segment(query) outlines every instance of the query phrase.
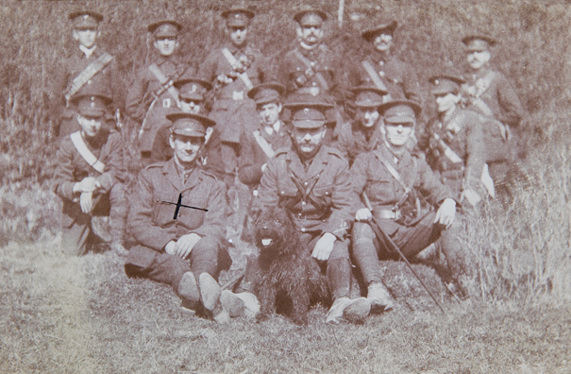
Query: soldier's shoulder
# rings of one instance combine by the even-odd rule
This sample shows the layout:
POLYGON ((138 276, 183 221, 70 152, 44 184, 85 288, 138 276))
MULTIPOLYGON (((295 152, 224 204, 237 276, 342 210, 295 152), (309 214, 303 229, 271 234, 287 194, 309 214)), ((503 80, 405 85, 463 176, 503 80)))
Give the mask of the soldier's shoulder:
POLYGON ((218 179, 216 175, 209 171, 202 169, 198 169, 200 170, 200 174, 203 180, 208 180, 214 182, 218 181, 218 179))
POLYGON ((289 147, 284 147, 277 149, 274 155, 274 158, 280 158, 285 157, 291 148, 289 147))
POLYGON ((345 161, 346 163, 346 160, 342 152, 336 148, 328 146, 324 146, 326 154, 334 159, 338 159, 340 161, 345 161))

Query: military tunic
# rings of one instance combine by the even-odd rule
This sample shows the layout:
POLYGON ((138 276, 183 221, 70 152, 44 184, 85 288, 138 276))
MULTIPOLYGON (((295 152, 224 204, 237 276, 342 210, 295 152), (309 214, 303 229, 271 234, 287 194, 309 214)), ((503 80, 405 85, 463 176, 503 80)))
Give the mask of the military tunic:
POLYGON ((222 244, 225 232, 224 218, 226 206, 224 185, 212 175, 198 168, 194 168, 186 178, 186 182, 177 167, 174 158, 164 163, 151 164, 140 173, 130 201, 130 210, 128 218, 128 227, 137 244, 129 252, 125 267, 126 273, 130 276, 142 276, 177 287, 185 271, 192 271, 197 277, 203 272, 207 272, 217 278, 219 272, 229 267, 231 262, 226 249, 222 244), (169 242, 191 233, 196 233, 202 237, 190 253, 188 261, 165 252, 165 247, 169 242), (180 195, 182 204, 207 210, 197 210, 181 206, 176 220, 173 215, 180 195))
MULTIPOLYGON (((420 89, 417 76, 408 64, 390 55, 386 56, 376 51, 371 51, 365 59, 373 68, 377 73, 379 78, 389 93, 391 99, 402 99, 404 98, 415 101, 421 104, 420 89)), ((355 62, 355 67, 350 74, 349 80, 353 86, 370 85, 377 87, 370 75, 365 68, 362 61, 355 62)))
MULTIPOLYGON (((140 152, 150 152, 156 133, 161 125, 165 123, 165 117, 169 110, 176 109, 177 105, 178 97, 173 97, 166 88, 150 70, 149 65, 139 69, 128 91, 126 99, 125 108, 126 113, 132 118, 141 124, 139 130, 140 152)), ((187 70, 188 66, 179 61, 179 59, 173 56, 169 57, 157 56, 154 63, 165 76, 168 81, 175 81, 183 75, 187 70)))
MULTIPOLYGON (((52 91, 56 99, 53 105, 53 112, 57 118, 56 133, 61 140, 68 135, 80 129, 80 127, 75 117, 77 111, 73 103, 66 103, 65 97, 65 93, 71 85, 73 80, 91 64, 106 52, 97 46, 88 59, 85 53, 78 48, 72 53, 68 55, 64 62, 64 66, 59 70, 63 72, 56 77, 52 91)), ((88 81, 81 87, 84 88, 92 84, 103 88, 107 94, 111 96, 113 100, 112 109, 121 108, 123 96, 115 59, 114 59, 100 70, 88 81)), ((112 118, 106 118, 107 122, 111 122, 112 118)))
POLYGON ((313 50, 306 50, 299 45, 294 49, 286 53, 281 60, 277 74, 279 80, 286 88, 286 95, 297 94, 306 94, 328 98, 332 104, 337 98, 341 98, 340 89, 340 70, 337 58, 333 52, 325 44, 321 44, 313 50))
POLYGON ((100 173, 91 166, 87 162, 76 149, 69 135, 63 139, 56 155, 57 165, 54 175, 54 182, 53 189, 63 202, 62 217, 63 232, 62 237, 64 251, 71 253, 84 254, 91 243, 91 215, 110 215, 112 240, 120 240, 123 233, 127 207, 121 182, 123 177, 122 144, 120 135, 116 133, 109 134, 103 133, 95 139, 85 140, 85 144, 97 159, 105 164, 104 172, 100 173), (100 194, 94 194, 94 209, 90 214, 82 213, 79 201, 80 193, 73 193, 73 186, 87 177, 93 177, 98 181, 104 192, 100 194))
POLYGON ((463 87, 467 93, 468 108, 484 115, 492 117, 509 126, 514 129, 518 127, 524 116, 524 109, 514 89, 505 76, 500 72, 487 69, 482 69, 474 74, 467 74, 465 77, 467 82, 463 87), (484 105, 479 104, 476 102, 480 98, 484 105))
POLYGON ((267 163, 270 158, 264 151, 254 135, 254 131, 267 143, 274 153, 283 148, 289 148, 291 145, 291 139, 285 128, 285 124, 281 123, 279 132, 274 131, 271 135, 266 132, 262 126, 250 133, 245 133, 241 136, 240 143, 241 146, 238 176, 241 182, 255 189, 260 182, 262 175, 262 165, 267 163))
POLYGON ((443 182, 455 192, 454 198, 459 199, 464 189, 470 188, 478 192, 481 188, 480 180, 486 157, 485 150, 484 135, 480 115, 472 111, 456 108, 448 120, 444 122, 437 117, 428 122, 426 133, 421 146, 428 147, 427 158, 433 169, 439 171, 443 182))
POLYGON ((261 180, 258 197, 253 202, 254 210, 267 206, 280 206, 291 212, 300 234, 301 244, 310 252, 324 233, 334 234, 337 239, 326 263, 328 282, 334 300, 341 297, 349 297, 351 275, 347 234, 354 215, 355 197, 350 186, 350 175, 348 165, 338 150, 323 145, 306 168, 294 149, 282 149, 269 162, 261 180))
MULTIPOLYGON (((407 151, 398 158, 383 143, 374 151, 359 155, 351 168, 352 184, 355 194, 360 195, 365 192, 371 204, 372 213, 383 232, 389 236, 407 258, 413 257, 439 238, 443 234, 446 239, 443 243, 443 251, 449 260, 451 268, 456 275, 464 270, 464 262, 459 243, 454 240, 458 235, 461 226, 457 224, 443 231, 443 226, 434 224, 435 213, 431 211, 418 212, 413 210, 415 196, 419 194, 429 202, 432 206, 436 206, 447 198, 453 197, 454 193, 441 182, 425 161, 407 151), (384 164, 389 164, 399 175, 400 183, 384 164), (410 189, 408 195, 404 187, 410 189)), ((367 222, 355 222, 353 229, 353 256, 367 284, 381 282, 381 269, 378 262, 378 258, 387 258, 399 259, 398 255, 376 236, 367 222)), ((364 208, 366 204, 360 203, 357 208, 364 208)))
POLYGON ((337 143, 337 147, 349 161, 349 165, 352 165, 354 161, 359 154, 374 150, 382 141, 380 130, 378 125, 376 124, 370 129, 363 126, 357 121, 352 121, 344 124, 340 129, 337 143))

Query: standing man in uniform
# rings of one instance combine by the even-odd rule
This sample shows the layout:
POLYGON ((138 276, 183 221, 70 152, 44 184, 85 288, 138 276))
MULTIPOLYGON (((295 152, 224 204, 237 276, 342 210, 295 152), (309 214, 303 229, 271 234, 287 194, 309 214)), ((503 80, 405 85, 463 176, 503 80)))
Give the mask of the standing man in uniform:
POLYGON ((457 236, 460 226, 453 224, 456 214, 456 203, 453 192, 441 183, 438 177, 422 159, 412 154, 407 146, 415 129, 417 117, 421 109, 415 102, 406 100, 389 101, 379 107, 384 119, 380 128, 383 136, 382 141, 373 151, 359 155, 351 169, 354 192, 363 197, 355 216, 356 220, 353 229, 353 256, 368 287, 368 297, 372 305, 373 311, 381 312, 392 308, 392 301, 382 282, 382 274, 379 259, 400 259, 386 239, 377 237, 370 225, 377 225, 396 245, 407 258, 412 258, 435 241, 441 236, 446 236, 442 246, 450 267, 454 282, 467 271, 460 249, 459 242, 454 240, 457 236), (436 209, 424 212, 417 211, 416 199, 425 198, 436 209))
POLYGON ((326 322, 337 323, 342 319, 359 320, 365 319, 370 310, 370 303, 364 298, 350 299, 351 271, 347 235, 354 213, 355 197, 351 189, 349 168, 347 163, 338 150, 322 145, 326 130, 326 120, 325 112, 332 105, 324 103, 308 102, 288 105, 291 115, 293 130, 292 140, 293 144, 290 148, 279 150, 268 163, 261 180, 258 198, 254 202, 254 208, 262 208, 266 206, 279 206, 290 211, 299 230, 302 246, 311 252, 313 258, 326 268, 328 283, 334 301, 326 317, 326 322))
POLYGON ((62 248, 65 253, 82 255, 102 241, 92 232, 92 216, 110 215, 111 239, 110 247, 117 253, 124 256, 127 252, 122 245, 127 207, 122 182, 122 144, 120 134, 114 132, 110 133, 104 126, 105 117, 108 113, 108 106, 112 100, 101 86, 94 84, 89 86, 91 92, 85 92, 77 95, 71 100, 77 110, 76 119, 78 124, 75 132, 64 137, 56 155, 57 163, 54 178, 54 191, 63 201, 62 220, 62 248))
POLYGON ((512 86, 501 72, 492 69, 490 65, 491 49, 497 42, 493 38, 482 35, 470 35, 461 39, 466 48, 466 57, 469 67, 469 71, 466 75, 467 80, 463 87, 463 94, 467 108, 488 117, 494 125, 484 127, 484 135, 488 153, 492 153, 490 161, 490 172, 496 182, 501 182, 505 177, 512 163, 517 157, 525 154, 524 150, 519 148, 522 134, 522 121, 525 113, 521 102, 512 86))
MULTIPOLYGON (((179 90, 179 103, 180 107, 172 112, 179 111, 196 114, 208 115, 208 105, 205 101, 205 96, 211 87, 210 83, 193 77, 184 77, 173 84, 179 90)), ((219 179, 223 179, 224 175, 224 165, 221 157, 220 142, 220 133, 216 126, 207 127, 205 141, 205 145, 199 156, 199 161, 204 169, 216 175, 219 179)), ((174 152, 170 145, 169 141, 172 123, 165 118, 165 122, 156 134, 151 153, 151 163, 166 161, 172 158, 174 152)))
POLYGON ((439 75, 430 78, 431 92, 434 98, 439 116, 429 121, 426 127, 426 132, 419 143, 420 147, 424 149, 427 154, 427 160, 434 170, 439 171, 443 182, 454 192, 454 198, 458 201, 466 200, 470 205, 475 206, 482 198, 484 185, 490 194, 494 183, 483 185, 483 175, 485 160, 485 147, 483 131, 482 116, 472 111, 461 109, 459 105, 461 98, 460 89, 465 80, 452 75, 439 75))
POLYGON ((351 90, 355 97, 354 104, 356 111, 356 119, 346 123, 340 128, 337 147, 345 156, 348 159, 350 167, 358 155, 362 153, 371 151, 377 147, 382 140, 380 129, 381 116, 377 108, 383 103, 383 97, 388 91, 383 91, 372 86, 360 86, 351 90))
MULTIPOLYGON (((114 109, 119 108, 121 95, 118 88, 115 57, 104 51, 97 44, 100 33, 99 26, 103 19, 101 14, 88 10, 83 10, 68 14, 73 26, 72 36, 78 44, 78 48, 68 56, 61 70, 61 74, 56 79, 53 95, 58 101, 54 103, 56 116, 56 127, 53 133, 61 139, 76 131, 78 126, 76 119, 77 110, 74 106, 71 98, 90 85, 94 84, 103 89, 112 96, 114 109)), ((112 118, 109 113, 104 121, 112 118)))
POLYGON ((363 60, 356 64, 356 69, 351 73, 350 80, 354 86, 361 85, 371 85, 388 93, 384 98, 385 101, 404 98, 421 103, 420 90, 417 76, 409 65, 395 57, 391 52, 394 33, 397 27, 397 21, 392 21, 364 31, 361 34, 362 38, 368 42, 372 47, 367 57, 363 60))
POLYGON ((248 44, 248 35, 250 20, 255 16, 252 11, 240 8, 233 8, 223 12, 222 16, 225 20, 224 31, 228 41, 227 45, 210 53, 200 67, 199 72, 201 79, 212 83, 214 90, 214 101, 211 113, 211 118, 216 121, 221 135, 221 144, 222 156, 225 167, 225 181, 229 187, 234 185, 239 154, 239 139, 243 132, 253 130, 258 119, 254 102, 247 96, 247 92, 267 78, 268 72, 262 53, 248 44))
POLYGON ((165 115, 178 106, 179 102, 178 89, 172 84, 184 74, 188 66, 180 61, 175 52, 179 46, 177 38, 182 26, 174 20, 162 20, 148 26, 148 31, 153 35, 153 46, 157 53, 152 64, 139 69, 133 81, 127 94, 125 111, 129 116, 140 124, 138 133, 141 158, 144 165, 150 163, 152 146, 156 133, 164 122, 165 115))
POLYGON ((152 164, 140 172, 131 200, 128 224, 136 244, 129 252, 125 267, 126 275, 146 278, 171 285, 183 301, 183 306, 203 312, 220 323, 227 322, 229 317, 220 304, 221 289, 217 282, 220 271, 230 268, 231 260, 223 243, 225 229, 224 212, 226 206, 224 185, 211 174, 203 170, 197 163, 199 152, 204 145, 206 128, 214 125, 213 121, 200 115, 188 113, 174 113, 167 116, 173 122, 170 143, 175 155, 168 162, 152 164))

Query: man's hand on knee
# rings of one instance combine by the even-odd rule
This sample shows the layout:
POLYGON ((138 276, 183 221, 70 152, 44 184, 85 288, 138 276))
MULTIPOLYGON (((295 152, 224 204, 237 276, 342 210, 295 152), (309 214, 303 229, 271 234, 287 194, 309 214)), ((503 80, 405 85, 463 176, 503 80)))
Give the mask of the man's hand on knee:
POLYGON ((185 259, 189 255, 196 244, 201 238, 198 234, 192 233, 183 236, 177 240, 176 245, 176 255, 181 258, 185 259))
POLYGON ((92 197, 93 193, 91 192, 82 192, 80 196, 80 206, 83 213, 87 214, 91 213, 91 212, 93 208, 93 199, 92 197))
POLYGON ((361 208, 356 212, 355 219, 358 221, 368 222, 369 221, 372 219, 372 214, 370 210, 366 208, 361 208))
POLYGON ((314 248, 312 253, 312 257, 318 260, 323 261, 327 261, 333 249, 336 238, 333 234, 329 233, 325 233, 317 242, 314 248))

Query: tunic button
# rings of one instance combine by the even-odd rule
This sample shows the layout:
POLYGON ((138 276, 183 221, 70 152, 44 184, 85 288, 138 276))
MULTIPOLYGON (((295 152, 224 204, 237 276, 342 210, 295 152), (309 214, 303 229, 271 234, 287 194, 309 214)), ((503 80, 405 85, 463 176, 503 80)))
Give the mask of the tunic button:
POLYGON ((302 227, 301 230, 301 232, 305 233, 306 232, 306 228, 304 227, 302 227))
POLYGON ((308 184, 308 182, 304 182, 304 186, 307 186, 308 184))
POLYGON ((303 200, 301 204, 303 205, 301 206, 305 206, 308 204, 304 201, 303 200))
POLYGON ((284 193, 285 195, 285 190, 284 192, 283 190, 279 193, 283 195, 284 193))
POLYGON ((314 81, 313 83, 312 81, 312 85, 315 86, 318 84, 314 81))

